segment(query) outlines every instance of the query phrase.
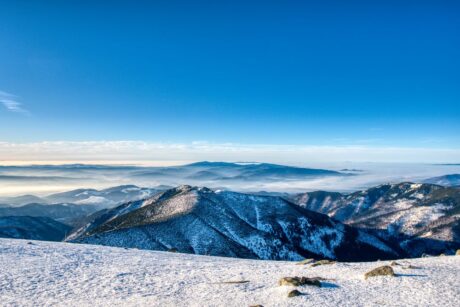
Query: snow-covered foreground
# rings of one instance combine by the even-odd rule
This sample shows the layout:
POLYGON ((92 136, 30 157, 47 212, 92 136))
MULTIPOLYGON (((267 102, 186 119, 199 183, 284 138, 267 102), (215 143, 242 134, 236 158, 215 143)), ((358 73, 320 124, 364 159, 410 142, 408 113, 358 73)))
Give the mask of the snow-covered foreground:
POLYGON ((41 306, 45 305, 72 306, 247 306, 260 304, 266 306, 458 306, 460 302, 460 288, 458 284, 460 273, 460 256, 451 256, 404 260, 397 261, 403 266, 394 266, 396 277, 375 277, 364 280, 364 273, 377 266, 390 263, 388 261, 364 263, 340 263, 315 267, 288 262, 248 260, 140 250, 76 244, 21 240, 0 239, 0 306, 41 306), (330 279, 320 288, 309 286, 297 287, 304 295, 288 299, 287 294, 294 287, 278 286, 278 279, 291 276, 322 277, 330 279), (245 283, 224 283, 232 281, 249 281, 245 283), (406 268, 409 263, 418 268, 406 268))

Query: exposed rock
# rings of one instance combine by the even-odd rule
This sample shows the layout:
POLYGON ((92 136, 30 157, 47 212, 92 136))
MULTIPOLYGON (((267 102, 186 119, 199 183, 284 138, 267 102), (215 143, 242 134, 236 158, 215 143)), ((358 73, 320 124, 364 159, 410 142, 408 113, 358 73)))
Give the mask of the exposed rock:
POLYGON ((167 252, 173 252, 174 253, 178 252, 177 248, 171 248, 167 250, 169 251, 167 252))
POLYGON ((288 297, 294 297, 303 295, 304 294, 297 290, 293 290, 288 293, 288 297))
POLYGON ((281 286, 285 285, 290 286, 298 286, 309 285, 314 286, 321 287, 321 285, 320 278, 294 277, 284 277, 279 280, 279 285, 281 286))
POLYGON ((392 261, 390 264, 390 266, 399 266, 402 265, 396 262, 396 261, 392 261))
POLYGON ((251 305, 248 307, 265 307, 262 305, 251 305))
POLYGON ((404 269, 420 269, 422 268, 418 266, 414 266, 409 264, 409 265, 401 267, 404 269))
POLYGON ((333 261, 325 259, 324 260, 320 260, 315 262, 311 264, 311 267, 315 267, 321 265, 328 265, 336 263, 336 261, 333 261))
POLYGON ((459 248, 456 252, 456 255, 459 256, 460 256, 460 250, 459 248))
POLYGON ((309 259, 305 259, 296 263, 298 265, 304 265, 309 264, 315 261, 313 258, 307 258, 309 259))
POLYGON ((382 267, 378 267, 364 274, 365 279, 370 278, 368 277, 383 276, 394 276, 394 272, 391 266, 380 266, 382 267))

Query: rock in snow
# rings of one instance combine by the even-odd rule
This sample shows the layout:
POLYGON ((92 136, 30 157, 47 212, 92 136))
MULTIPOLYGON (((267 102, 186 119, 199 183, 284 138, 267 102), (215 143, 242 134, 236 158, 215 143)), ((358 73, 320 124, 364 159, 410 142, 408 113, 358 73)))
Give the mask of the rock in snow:
POLYGON ((458 280, 460 273, 460 257, 452 256, 399 260, 422 268, 415 270, 401 270, 395 266, 396 277, 387 277, 364 279, 363 274, 379 265, 386 265, 390 261, 355 263, 337 263, 333 266, 321 266, 307 269, 292 262, 255 260, 202 256, 186 254, 118 248, 90 245, 34 241, 34 244, 27 244, 28 240, 0 239, 0 301, 2 306, 166 306, 281 306, 438 306, 457 306, 460 299, 458 280), (321 276, 334 283, 325 283, 324 287, 297 287, 297 291, 308 294, 289 299, 288 293, 295 289, 289 286, 279 287, 277 281, 284 276, 321 276), (247 280, 250 282, 238 284, 216 283, 225 280, 247 280))
POLYGON ((278 283, 279 283, 280 286, 302 286, 307 285, 321 287, 321 285, 320 278, 297 277, 296 277, 285 277, 280 279, 278 283))
POLYGON ((297 290, 293 290, 288 293, 288 297, 294 297, 303 295, 304 294, 297 290))
POLYGON ((364 274, 365 279, 368 279, 369 277, 384 276, 394 276, 394 272, 392 267, 391 266, 391 262, 390 265, 381 266, 374 269, 364 274))

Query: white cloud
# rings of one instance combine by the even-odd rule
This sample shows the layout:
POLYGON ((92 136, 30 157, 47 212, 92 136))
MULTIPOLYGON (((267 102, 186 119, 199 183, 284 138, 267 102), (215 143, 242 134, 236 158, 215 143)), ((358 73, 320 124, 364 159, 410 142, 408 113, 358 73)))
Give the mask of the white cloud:
POLYGON ((17 100, 17 96, 14 95, 3 91, 0 91, 0 102, 7 110, 20 113, 29 114, 27 110, 23 108, 22 103, 18 102, 17 100))
POLYGON ((175 143, 159 143, 139 141, 54 141, 50 142, 17 143, 7 142, 0 142, 0 164, 5 161, 46 161, 79 162, 100 161, 107 162, 148 163, 162 161, 166 164, 180 161, 187 162, 204 160, 217 161, 255 161, 297 165, 308 165, 325 163, 350 162, 398 162, 421 163, 458 163, 460 159, 460 149, 456 148, 408 147, 387 147, 356 145, 330 146, 298 145, 237 144, 231 143, 216 144, 204 142, 195 142, 183 144, 175 143))

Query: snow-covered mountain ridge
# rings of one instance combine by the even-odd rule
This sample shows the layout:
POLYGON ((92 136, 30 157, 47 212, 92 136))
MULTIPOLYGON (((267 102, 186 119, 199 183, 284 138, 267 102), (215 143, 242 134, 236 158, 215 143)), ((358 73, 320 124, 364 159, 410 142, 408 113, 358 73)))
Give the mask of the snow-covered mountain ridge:
POLYGON ((75 242, 159 250, 168 250, 172 249, 188 253, 246 258, 297 260, 307 257, 353 260, 366 260, 396 258, 399 254, 383 241, 369 233, 352 228, 318 213, 304 209, 280 197, 261 196, 224 191, 215 191, 205 188, 186 186, 182 186, 163 192, 143 201, 131 202, 102 213, 68 237, 75 242))
POLYGON ((455 250, 460 247, 460 188, 446 187, 430 184, 399 183, 401 184, 385 184, 370 189, 349 194, 343 194, 332 192, 311 192, 297 195, 291 199, 299 205, 305 208, 326 214, 335 219, 356 227, 375 230, 378 235, 396 241, 410 256, 419 256, 423 253, 441 253, 447 250, 455 250))
POLYGON ((416 259, 398 260, 399 265, 394 266, 396 277, 375 277, 364 280, 364 274, 374 268, 383 265, 388 265, 390 261, 355 263, 339 263, 314 267, 309 267, 291 262, 238 259, 88 245, 20 240, 0 239, 0 301, 2 306, 166 306, 242 306, 261 305, 266 307, 277 306, 413 306, 457 306, 460 299, 458 280, 460 273, 460 256, 432 257, 416 259), (295 287, 278 285, 278 279, 291 276, 323 277, 322 287, 301 286, 296 289, 305 295, 289 298, 287 294, 295 287))

